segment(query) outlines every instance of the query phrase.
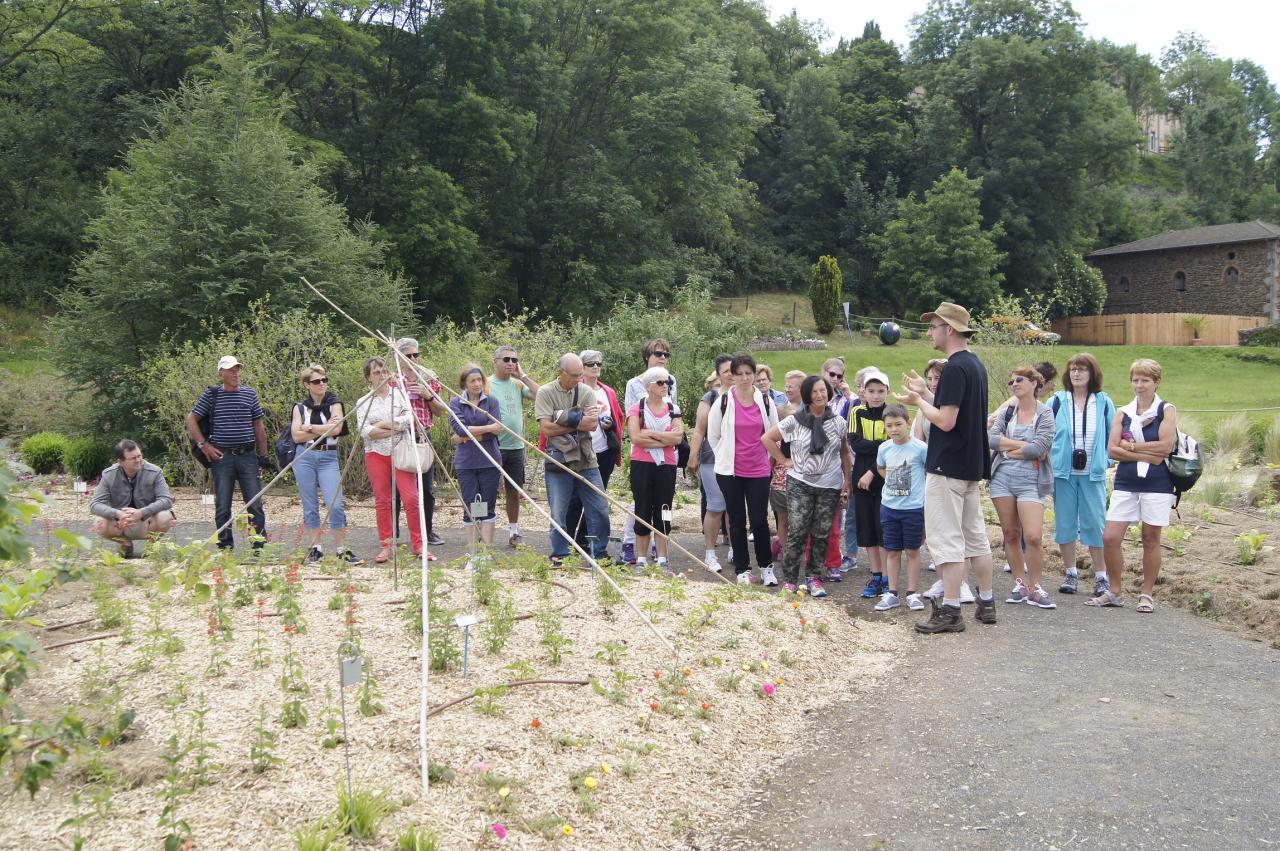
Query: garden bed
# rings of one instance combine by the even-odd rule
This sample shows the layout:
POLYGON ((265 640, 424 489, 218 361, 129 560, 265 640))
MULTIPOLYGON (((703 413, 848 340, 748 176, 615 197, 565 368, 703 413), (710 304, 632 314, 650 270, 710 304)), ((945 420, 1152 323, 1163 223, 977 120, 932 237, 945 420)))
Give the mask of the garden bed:
MULTIPOLYGON (((425 798, 419 783, 418 728, 421 638, 412 629, 413 589, 393 589, 387 571, 372 565, 329 576, 314 567, 290 570, 282 564, 228 566, 207 603, 179 585, 162 594, 156 568, 144 561, 132 577, 116 565, 95 582, 78 582, 48 595, 43 616, 47 624, 88 622, 38 636, 44 645, 123 630, 125 635, 48 650, 37 676, 17 693, 18 701, 35 713, 85 703, 94 724, 128 707, 137 713, 123 740, 97 758, 80 757, 31 799, 12 794, 0 839, 0 848, 42 847, 57 835, 70 845, 76 815, 90 847, 133 848, 159 845, 167 789, 197 848, 292 848, 295 832, 331 818, 343 777, 343 750, 323 742, 337 733, 339 643, 354 636, 361 644, 378 687, 361 714, 358 690, 345 690, 354 785, 383 793, 394 808, 366 847, 386 847, 408 825, 429 825, 445 847, 682 847, 768 764, 805 740, 806 720, 834 699, 846 699, 889 670, 905 635, 900 627, 853 622, 840 607, 824 601, 715 583, 643 577, 624 580, 624 588, 679 652, 678 660, 624 603, 599 593, 601 582, 583 570, 545 571, 545 557, 525 551, 500 555, 489 585, 457 563, 435 570, 433 606, 444 623, 460 612, 508 622, 509 637, 500 642, 485 625, 472 628, 467 678, 460 673, 461 631, 447 627, 433 639, 433 659, 448 669, 430 674, 430 705, 436 707, 479 688, 521 679, 586 680, 590 685, 548 684, 496 690, 442 711, 427 722, 436 781, 425 798), (307 723, 286 729, 281 718, 302 709, 307 723), (274 736, 269 756, 251 749, 274 736)), ((189 551, 158 548, 156 556, 182 559, 189 551)), ((176 576, 180 561, 160 571, 176 576)))

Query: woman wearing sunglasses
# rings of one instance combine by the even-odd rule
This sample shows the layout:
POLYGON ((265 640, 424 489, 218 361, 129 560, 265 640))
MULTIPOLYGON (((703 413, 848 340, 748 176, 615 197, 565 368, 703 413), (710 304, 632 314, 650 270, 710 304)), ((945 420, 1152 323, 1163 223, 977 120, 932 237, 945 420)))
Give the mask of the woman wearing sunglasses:
POLYGON ((291 436, 299 448, 299 455, 293 467, 302 505, 308 550, 307 562, 319 562, 324 556, 319 542, 322 532, 319 505, 321 492, 329 512, 329 524, 335 543, 338 558, 357 565, 364 562, 344 547, 347 527, 338 454, 338 439, 349 431, 343 419, 343 405, 330 389, 326 369, 313 363, 302 370, 300 379, 308 395, 295 405, 292 413, 291 436), (304 446, 311 450, 302 454, 304 446))
MULTIPOLYGON (((668 377, 671 383, 668 387, 668 395, 673 404, 679 408, 675 375, 670 373, 670 362, 672 354, 672 348, 669 342, 662 338, 655 338, 646 342, 642 349, 642 357, 646 371, 628 380, 624 391, 623 410, 628 411, 646 397, 648 391, 641 380, 648 370, 658 367, 668 370, 668 377)), ((637 552, 635 547, 636 533, 634 518, 628 513, 624 526, 622 541, 622 560, 628 564, 635 564, 637 552)))
POLYGON ((991 470, 990 495, 1002 526, 1005 548, 1016 583, 1006 603, 1025 603, 1045 609, 1057 608, 1040 585, 1044 566, 1043 524, 1046 499, 1052 491, 1054 481, 1050 454, 1056 429, 1054 413, 1036 398, 1043 384, 1043 377, 1033 367, 1025 366, 1011 370, 1009 384, 1016 405, 1000 409, 988 432, 993 456, 991 470), (1020 543, 1025 541, 1025 555, 1020 543))
MULTIPOLYGON (((667 545, 676 484, 676 448, 683 436, 683 425, 679 411, 668 400, 669 389, 673 383, 667 369, 655 366, 639 376, 646 389, 646 397, 627 411, 628 433, 632 444, 630 478, 636 516, 657 530, 655 541, 657 551, 656 564, 665 570, 669 567, 667 545)), ((643 566, 647 563, 650 528, 640 524, 636 527, 636 542, 639 552, 636 565, 643 566)))

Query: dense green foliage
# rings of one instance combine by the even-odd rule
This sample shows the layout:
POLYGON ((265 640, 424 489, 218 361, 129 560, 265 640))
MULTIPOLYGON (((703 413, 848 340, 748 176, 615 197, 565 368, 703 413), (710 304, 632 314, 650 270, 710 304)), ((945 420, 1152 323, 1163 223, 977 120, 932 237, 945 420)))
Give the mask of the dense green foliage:
POLYGON ((97 479, 107 467, 114 463, 112 443, 97 437, 81 437, 69 441, 63 454, 65 470, 80 479, 86 481, 97 479))
POLYGON ((829 255, 822 255, 812 267, 809 293, 816 330, 821 334, 831 334, 839 320, 841 309, 841 298, 843 291, 843 277, 838 261, 829 255))
MULTIPOLYGON (((1091 249, 1176 228, 1250 218, 1280 219, 1280 146, 1272 144, 1280 101, 1261 67, 1247 59, 1216 57, 1196 35, 1181 35, 1157 61, 1129 46, 1090 39, 1066 0, 930 0, 904 53, 869 22, 860 36, 821 51, 818 26, 789 15, 772 22, 757 0, 456 0, 368 5, 192 0, 33 1, 0 5, 0 303, 63 308, 52 343, 59 367, 95 398, 91 427, 98 433, 138 433, 155 395, 137 381, 155 360, 257 320, 248 305, 262 299, 269 317, 316 305, 297 279, 308 276, 365 323, 399 330, 492 315, 596 319, 620 305, 672 306, 691 280, 715 293, 807 288, 817 258, 834 257, 855 311, 909 313, 950 296, 981 312, 997 294, 1024 296, 1053 315, 1096 311, 1104 290, 1080 258, 1091 249), (1172 155, 1150 154, 1138 128, 1148 113, 1178 121, 1172 155)), ((34 430, 14 416, 5 427, 34 430)))
POLYGON ((64 457, 68 442, 66 437, 56 432, 42 431, 28 437, 20 444, 20 453, 25 464, 38 474, 45 474, 63 470, 64 457))
POLYGON ((895 291, 902 293, 902 302, 894 307, 900 315, 914 307, 934 306, 943 299, 964 305, 984 306, 1000 294, 999 284, 1004 276, 997 269, 1003 257, 995 244, 1005 233, 999 221, 989 231, 983 228, 980 208, 981 178, 970 179, 960 170, 953 168, 924 193, 923 199, 908 195, 882 236, 874 239, 881 255, 881 273, 895 284, 895 291))

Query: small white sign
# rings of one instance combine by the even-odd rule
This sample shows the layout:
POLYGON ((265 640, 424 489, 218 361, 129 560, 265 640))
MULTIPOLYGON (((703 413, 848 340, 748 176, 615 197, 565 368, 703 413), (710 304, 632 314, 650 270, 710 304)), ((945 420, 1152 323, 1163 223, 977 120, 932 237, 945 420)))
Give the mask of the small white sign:
POLYGON ((843 312, 847 323, 849 319, 850 313, 850 302, 842 302, 843 312))
POLYGON ((79 480, 73 482, 74 491, 78 493, 84 493, 88 491, 88 486, 86 482, 79 480))
POLYGON ((474 615, 464 614, 455 617, 455 625, 460 628, 464 628, 478 623, 479 621, 478 617, 474 615))
POLYGON ((202 494, 201 500, 203 505, 215 505, 215 499, 214 495, 210 494, 202 494))
POLYGON ((671 523, 673 519, 673 512, 669 509, 664 508, 661 513, 662 519, 665 523, 671 523))

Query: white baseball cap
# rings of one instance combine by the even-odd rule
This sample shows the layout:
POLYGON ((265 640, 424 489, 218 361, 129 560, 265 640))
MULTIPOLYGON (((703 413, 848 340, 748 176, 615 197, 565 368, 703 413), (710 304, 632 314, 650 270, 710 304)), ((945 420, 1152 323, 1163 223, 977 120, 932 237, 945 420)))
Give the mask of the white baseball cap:
POLYGON ((891 386, 888 378, 886 374, 879 370, 872 370, 865 375, 863 379, 863 386, 872 381, 877 381, 881 383, 887 388, 891 386))
POLYGON ((238 366, 243 366, 233 355, 227 355, 222 357, 221 357, 218 363, 218 369, 221 370, 229 369, 238 366))

